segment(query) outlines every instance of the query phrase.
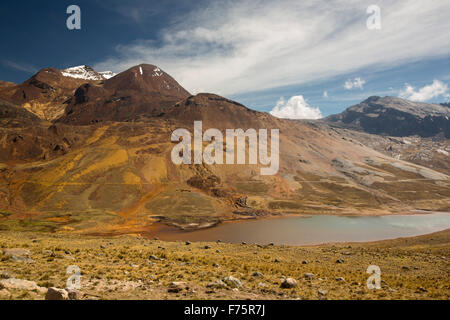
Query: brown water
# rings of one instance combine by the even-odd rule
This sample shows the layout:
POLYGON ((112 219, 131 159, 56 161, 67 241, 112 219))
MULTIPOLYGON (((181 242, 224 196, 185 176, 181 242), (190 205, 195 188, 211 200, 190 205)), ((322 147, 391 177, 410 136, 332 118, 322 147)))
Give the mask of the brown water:
POLYGON ((307 245, 334 242, 362 242, 416 236, 443 230, 450 228, 450 213, 440 213, 405 215, 373 216, 329 216, 325 215, 305 217, 287 217, 283 218, 254 220, 242 222, 225 223, 213 228, 188 232, 180 231, 170 228, 163 228, 150 235, 157 236, 162 240, 172 241, 176 240, 191 241, 214 241, 221 240, 226 242, 237 243, 243 242, 264 244, 269 243, 292 245, 307 245))

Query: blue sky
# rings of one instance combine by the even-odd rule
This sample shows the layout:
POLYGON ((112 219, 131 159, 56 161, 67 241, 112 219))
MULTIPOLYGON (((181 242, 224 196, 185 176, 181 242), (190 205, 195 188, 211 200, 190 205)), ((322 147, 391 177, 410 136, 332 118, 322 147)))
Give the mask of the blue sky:
POLYGON ((17 1, 0 2, 0 29, 2 33, 2 49, 0 53, 0 79, 20 83, 42 68, 52 66, 60 69, 81 64, 91 65, 98 71, 110 70, 119 72, 139 63, 149 63, 157 65, 170 74, 192 93, 214 92, 236 100, 258 110, 269 111, 276 105, 288 116, 292 112, 301 117, 316 107, 320 108, 322 116, 336 113, 373 95, 393 95, 428 102, 444 102, 449 100, 450 70, 450 18, 450 2, 437 0, 373 1, 340 0, 328 1, 260 0, 184 1, 180 0, 162 1, 131 0, 89 1, 17 1), (81 7, 81 30, 67 30, 66 25, 66 9, 71 3, 81 7), (369 30, 365 23, 371 15, 365 12, 371 3, 380 7, 381 30, 369 30), (303 99, 290 99, 299 96, 303 99))

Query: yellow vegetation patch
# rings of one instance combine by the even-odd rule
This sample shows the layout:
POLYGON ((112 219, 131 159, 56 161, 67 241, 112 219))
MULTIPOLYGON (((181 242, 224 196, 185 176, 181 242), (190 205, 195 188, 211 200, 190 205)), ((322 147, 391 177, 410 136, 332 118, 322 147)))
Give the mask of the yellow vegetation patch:
POLYGON ((107 126, 103 126, 105 127, 98 128, 89 139, 87 139, 86 143, 89 144, 91 144, 99 140, 103 135, 109 127, 107 126))
POLYGON ((139 177, 133 173, 129 171, 126 171, 123 176, 123 180, 125 184, 134 185, 140 185, 141 181, 140 177, 139 177))
POLYGON ((110 152, 107 156, 100 161, 91 165, 80 173, 73 176, 71 180, 75 180, 80 177, 91 173, 97 171, 105 171, 110 168, 120 166, 128 161, 128 156, 126 150, 122 149, 117 149, 119 150, 114 150, 110 152))
POLYGON ((26 110, 38 116, 39 118, 48 120, 52 120, 57 118, 63 115, 64 113, 64 107, 52 106, 52 102, 46 103, 33 102, 31 103, 26 103, 22 105, 26 110))

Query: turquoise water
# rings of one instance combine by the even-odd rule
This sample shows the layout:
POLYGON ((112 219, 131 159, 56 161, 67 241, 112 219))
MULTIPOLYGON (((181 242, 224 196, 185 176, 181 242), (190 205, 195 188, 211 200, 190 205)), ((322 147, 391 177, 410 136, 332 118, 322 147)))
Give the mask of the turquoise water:
POLYGON ((450 213, 434 213, 430 214, 374 216, 328 216, 324 215, 305 217, 289 217, 274 219, 265 219, 248 221, 236 223, 225 223, 213 228, 188 232, 172 232, 159 236, 163 240, 215 241, 219 239, 226 242, 238 243, 243 242, 264 244, 272 242, 276 244, 295 245, 307 245, 334 242, 363 242, 421 235, 443 230, 450 228, 450 213))

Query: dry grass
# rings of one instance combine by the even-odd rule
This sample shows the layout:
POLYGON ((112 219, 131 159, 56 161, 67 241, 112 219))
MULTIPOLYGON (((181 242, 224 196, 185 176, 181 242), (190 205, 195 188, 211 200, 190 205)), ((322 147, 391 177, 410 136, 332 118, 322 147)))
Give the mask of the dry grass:
MULTIPOLYGON (((320 298, 337 299, 449 299, 450 293, 449 261, 450 245, 450 230, 416 238, 392 240, 365 244, 343 244, 306 247, 272 246, 265 244, 253 244, 243 245, 220 243, 194 243, 187 245, 183 242, 167 242, 145 239, 135 236, 124 236, 108 238, 29 232, 16 233, 4 231, 0 233, 0 244, 2 248, 25 248, 30 250, 32 262, 15 262, 1 256, 0 271, 7 271, 16 278, 35 281, 42 287, 64 287, 67 279, 66 268, 70 265, 78 265, 82 272, 82 291, 86 298, 115 299, 316 299, 320 298), (206 288, 208 283, 230 275, 240 279, 244 285, 238 290, 206 288), (366 286, 367 277, 366 270, 369 265, 377 265, 381 268, 382 290, 369 290, 366 286), (177 293, 168 293, 168 285, 174 281, 187 282, 189 289, 177 293), (295 278, 299 285, 294 289, 280 289, 282 276, 295 278), (314 273, 315 280, 305 280, 304 273, 314 273), (319 296, 318 289, 329 291, 325 296, 319 296), (262 277, 253 276, 254 271, 262 273, 262 277), (54 254, 53 258, 44 250, 51 250, 54 254), (346 281, 337 281, 336 277, 342 277, 346 281), (344 263, 335 263, 339 259, 343 259, 344 263), (149 257, 154 256, 159 260, 154 260, 149 257)), ((18 299, 43 299, 42 295, 32 292, 14 291, 9 298, 18 299)))

